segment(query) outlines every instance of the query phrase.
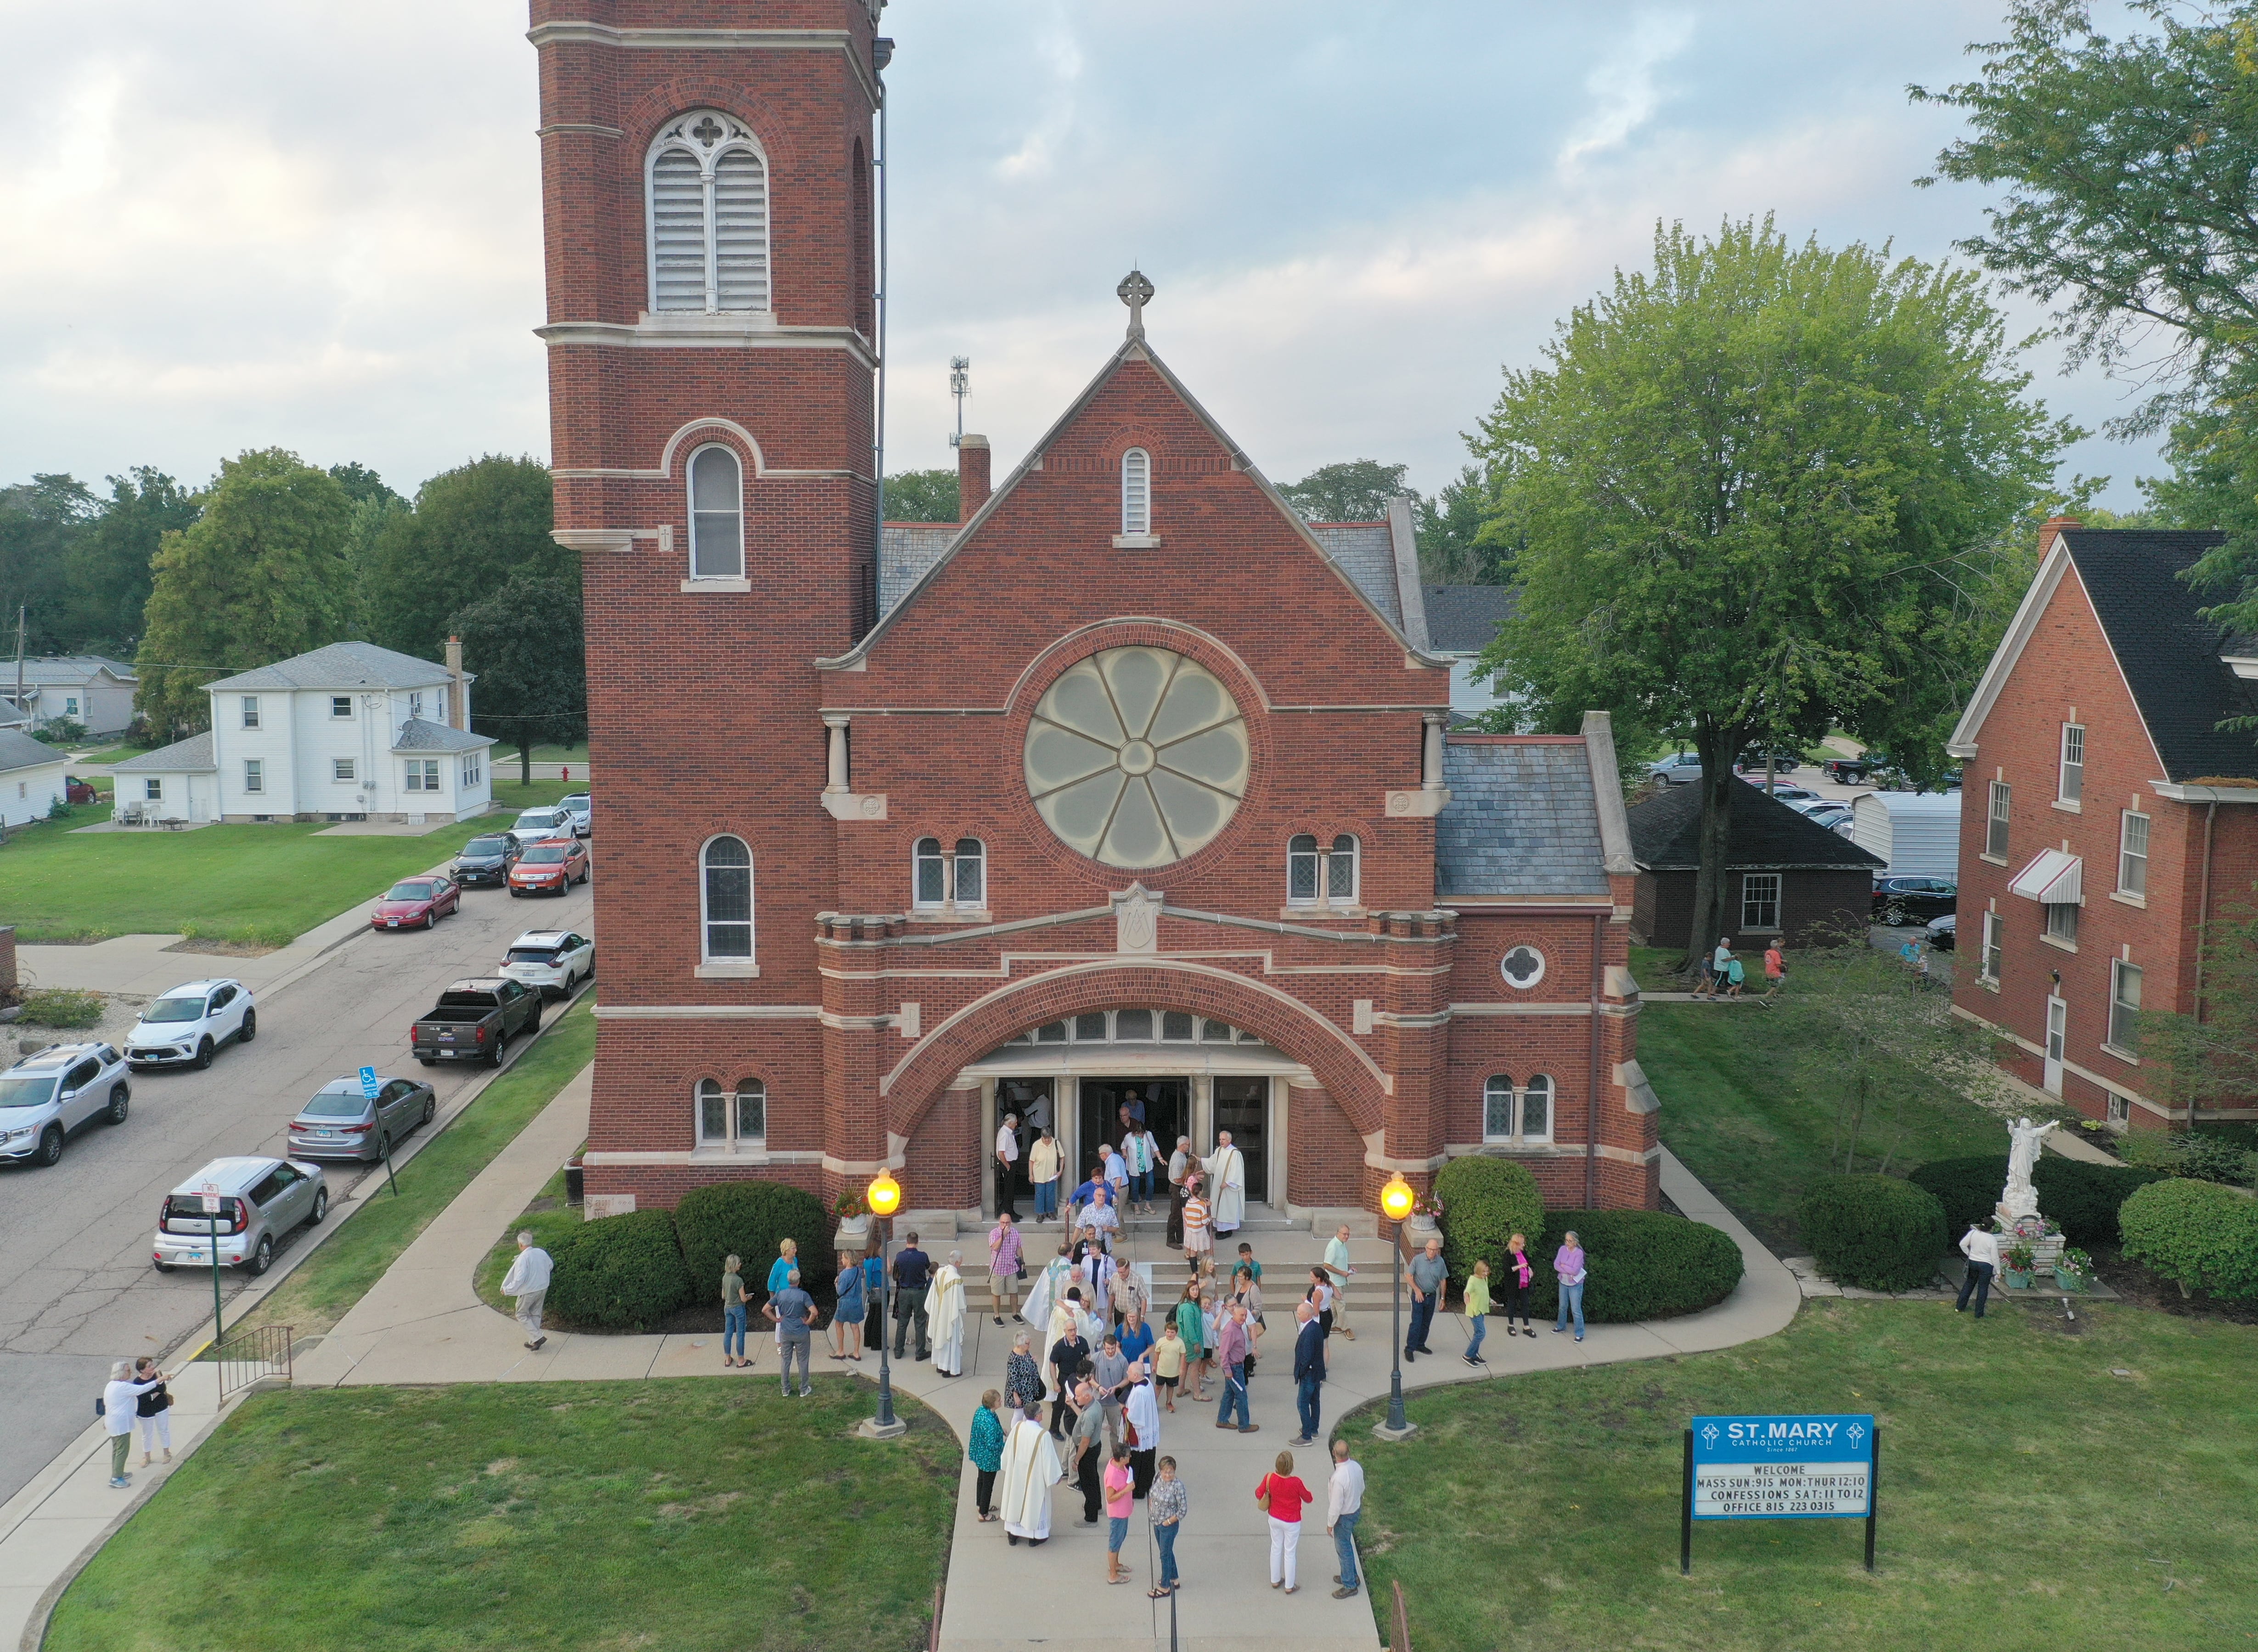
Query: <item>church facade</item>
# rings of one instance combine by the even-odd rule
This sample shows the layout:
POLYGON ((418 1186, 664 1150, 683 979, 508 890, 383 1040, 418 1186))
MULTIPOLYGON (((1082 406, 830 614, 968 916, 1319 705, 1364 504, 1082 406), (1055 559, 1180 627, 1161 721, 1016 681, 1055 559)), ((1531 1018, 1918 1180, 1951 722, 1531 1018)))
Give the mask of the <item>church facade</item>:
POLYGON ((993 1142, 1005 1116, 1055 1129, 1077 1180, 1133 1096, 1166 1149, 1180 1135, 1205 1154, 1224 1129, 1246 1154, 1249 1200, 1303 1217, 1372 1209, 1391 1173, 1424 1187, 1449 1157, 1484 1151, 1527 1162, 1554 1206, 1652 1206, 1658 1195, 1654 1100, 1633 1057, 1637 993, 1625 965, 1634 872, 1607 719, 1570 736, 1495 737, 1451 731, 1450 659, 1430 645, 1409 522, 1304 523, 1161 359, 1143 318, 1151 285, 1132 273, 1124 336, 1078 397, 991 493, 984 442, 962 447, 963 522, 880 526, 872 463, 877 368, 872 149, 884 46, 865 0, 535 0, 532 38, 540 53, 557 538, 583 552, 604 986, 585 1184, 596 1210, 664 1204, 718 1178, 781 1178, 832 1197, 891 1167, 912 1210, 969 1215, 998 1207, 993 1142))

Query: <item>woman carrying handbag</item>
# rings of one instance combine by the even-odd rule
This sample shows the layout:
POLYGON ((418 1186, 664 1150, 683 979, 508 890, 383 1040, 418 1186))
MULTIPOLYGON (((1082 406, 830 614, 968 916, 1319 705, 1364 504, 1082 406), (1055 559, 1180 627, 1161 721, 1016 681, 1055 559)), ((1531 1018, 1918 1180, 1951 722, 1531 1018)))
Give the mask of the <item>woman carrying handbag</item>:
POLYGON ((1280 1451, 1275 1460, 1275 1471, 1264 1478, 1255 1489, 1255 1500, 1268 1516, 1271 1587, 1290 1594, 1297 1591, 1296 1555, 1303 1511, 1315 1497, 1306 1484, 1295 1475, 1291 1451, 1280 1451))

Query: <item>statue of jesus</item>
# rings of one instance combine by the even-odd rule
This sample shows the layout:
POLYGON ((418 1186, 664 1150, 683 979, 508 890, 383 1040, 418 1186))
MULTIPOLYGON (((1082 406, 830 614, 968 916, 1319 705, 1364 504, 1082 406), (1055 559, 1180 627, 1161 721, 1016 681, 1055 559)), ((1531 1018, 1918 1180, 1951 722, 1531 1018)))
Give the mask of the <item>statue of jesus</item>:
POLYGON ((2025 1116, 2010 1122, 2011 1145, 2007 1179, 1999 1205, 2000 1213, 2011 1220, 2035 1214, 2039 1206, 2031 1176, 2045 1136, 2058 1127, 2056 1122, 2039 1123, 2025 1116))

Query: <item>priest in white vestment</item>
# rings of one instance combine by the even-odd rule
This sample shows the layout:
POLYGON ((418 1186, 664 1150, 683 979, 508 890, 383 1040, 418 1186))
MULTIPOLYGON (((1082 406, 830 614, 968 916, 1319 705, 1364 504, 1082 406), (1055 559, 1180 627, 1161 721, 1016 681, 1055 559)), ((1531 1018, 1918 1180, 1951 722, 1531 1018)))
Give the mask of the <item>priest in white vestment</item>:
POLYGON ((1004 1479, 1002 1506, 1009 1542, 1015 1546, 1023 1537, 1036 1544, 1048 1540, 1051 1522, 1051 1487, 1063 1478, 1063 1469, 1050 1435, 1032 1407, 1021 1413, 1008 1438, 1003 1461, 1004 1479))
POLYGON ((1234 1145, 1230 1132, 1219 1132, 1216 1151, 1203 1162, 1211 1193, 1211 1226, 1217 1235, 1229 1235, 1243 1223, 1245 1214, 1246 1165, 1244 1154, 1234 1145))
POLYGON ((951 1250, 947 1262, 934 1273, 924 1304, 930 1325, 934 1369, 941 1375, 952 1378, 962 1376, 964 1336, 966 1328, 965 1291, 961 1271, 961 1250, 951 1250))
POLYGON ((1073 1276, 1073 1264, 1063 1252, 1052 1257, 1030 1286, 1018 1316, 1040 1333, 1047 1331, 1054 1311, 1073 1276))

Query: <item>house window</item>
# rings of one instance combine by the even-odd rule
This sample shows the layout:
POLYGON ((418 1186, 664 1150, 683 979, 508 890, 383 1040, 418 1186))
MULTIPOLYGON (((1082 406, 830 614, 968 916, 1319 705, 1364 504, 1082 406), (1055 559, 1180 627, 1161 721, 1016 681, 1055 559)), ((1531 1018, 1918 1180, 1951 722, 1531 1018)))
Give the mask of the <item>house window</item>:
POLYGON ((408 697, 408 716, 412 719, 421 720, 423 713, 423 696, 420 691, 411 691, 408 697))
POLYGON ((1509 1075, 1494 1075, 1486 1081, 1484 1100, 1484 1140, 1510 1140, 1513 1133, 1514 1084, 1509 1075))
POLYGON ((2082 724, 2064 723, 2062 727, 2058 794, 2059 801, 2074 803, 2081 799, 2084 758, 2085 729, 2082 724))
POLYGON ((695 452, 689 466, 692 538, 690 571, 692 579, 739 579, 743 577, 742 468, 735 452, 724 445, 708 445, 695 452))
POLYGON ((1311 834, 1300 834, 1290 838, 1289 847, 1289 903, 1295 905, 1315 905, 1318 887, 1318 854, 1317 838, 1311 834))
POLYGON ((145 781, 144 797, 146 801, 160 801, 164 799, 163 784, 161 779, 150 778, 145 781))
POLYGON ((1355 836, 1345 834, 1335 837, 1329 848, 1321 849, 1315 835, 1299 834, 1289 839, 1288 904, 1296 906, 1353 905, 1357 898, 1360 877, 1360 844, 1355 836))
POLYGON ((65 716, 75 720, 79 715, 79 699, 75 696, 66 697, 65 705, 65 716))
POLYGON ((762 1146, 765 1137, 765 1086, 761 1080, 749 1079, 741 1081, 733 1093, 714 1079, 700 1080, 697 1086, 696 1108, 699 1147, 728 1149, 762 1146))
POLYGON ((958 839, 955 846, 954 902, 960 908, 979 908, 984 905, 985 891, 984 869, 984 846, 980 839, 958 839))
POLYGON ((351 719, 353 715, 353 701, 351 695, 338 695, 330 698, 330 715, 333 719, 351 719))
POLYGON ((2114 1093, 2106 1093, 2107 1122, 2113 1126, 2123 1127, 2129 1125, 2130 1102, 2128 1098, 2114 1093))
POLYGON ((2148 844, 2151 816, 2128 809, 2121 816, 2120 863, 2118 883, 2119 893, 2144 897, 2148 858, 2148 844))
POLYGON ((1076 1042, 1104 1043, 1110 1039, 1109 1016, 1104 1012, 1090 1012, 1076 1015, 1073 1021, 1073 1035, 1076 1042))
POLYGON ((1516 1086, 1509 1075, 1499 1074, 1487 1079, 1484 1093, 1484 1140, 1488 1141, 1545 1141, 1551 1138, 1553 1084, 1546 1075, 1533 1076, 1525 1087, 1516 1086))
POLYGON ((1550 1140, 1551 1128, 1553 1083, 1548 1076, 1538 1075, 1531 1078, 1521 1098, 1519 1134, 1525 1142, 1550 1140))
POLYGON ((1353 904, 1357 897, 1359 880, 1359 841, 1353 835, 1336 836, 1327 858, 1326 886, 1328 901, 1338 904, 1353 904))
POLYGON ((2053 939, 2075 945, 2077 937, 2078 907, 2074 903, 2056 902, 2045 904, 2046 921, 2045 934, 2053 939))
POLYGON ((333 781, 352 782, 356 777, 356 759, 350 758, 337 758, 332 759, 333 781))
POLYGON ((466 788, 475 787, 481 782, 483 776, 482 763, 479 755, 474 753, 462 758, 460 765, 460 784, 466 788))
POLYGON ((1189 1012, 1166 1011, 1161 1013, 1160 1036, 1162 1042, 1189 1043, 1194 1042, 1196 1031, 1195 1019, 1189 1012))
POLYGON ((1062 1043, 1068 1042, 1069 1034, 1066 1022, 1057 1021, 1041 1025, 1033 1029, 1032 1035, 1033 1041, 1037 1043, 1062 1043))
POLYGON ((405 789, 409 792, 436 793, 440 790, 439 765, 437 759, 408 759, 406 764, 405 789))
POLYGON ((244 789, 248 794, 263 793, 263 765, 260 759, 245 759, 244 766, 244 789))
POLYGON ((752 858, 747 845, 738 837, 726 836, 709 840, 702 852, 702 918, 704 957, 708 960, 752 958, 753 953, 754 887, 752 858))
POLYGON ((2003 948, 2004 917, 1997 912, 1987 912, 1983 915, 1979 967, 1979 978, 1996 986, 1999 982, 2003 948))
POLYGON ((1778 932, 1779 926, 1782 873, 1743 873, 1741 927, 1743 931, 1778 932))
POLYGON ((258 729, 260 725, 260 709, 259 697, 252 695, 247 695, 241 698, 241 727, 246 730, 258 729))
POLYGON ((770 309, 769 208, 765 160, 750 132, 735 119, 715 111, 701 110, 681 117, 662 132, 647 157, 647 228, 650 253, 650 307, 652 311, 707 313, 762 310, 770 309))
POLYGON ((946 897, 946 868, 938 837, 918 838, 913 849, 913 903, 917 908, 931 909, 943 907, 946 897))
POLYGON ((1151 532, 1151 460, 1147 450, 1133 448, 1124 454, 1121 466, 1122 535, 1126 536, 1146 536, 1151 532))
POLYGON ((2108 1043, 2116 1050, 2130 1053, 2138 1050, 2138 1018, 2141 1007, 2143 969, 2120 959, 2112 962, 2108 1043))
POLYGON ((2008 830, 2012 787, 2003 781, 1995 781, 1990 784, 1985 847, 1985 853, 2003 859, 2008 854, 2008 830))

